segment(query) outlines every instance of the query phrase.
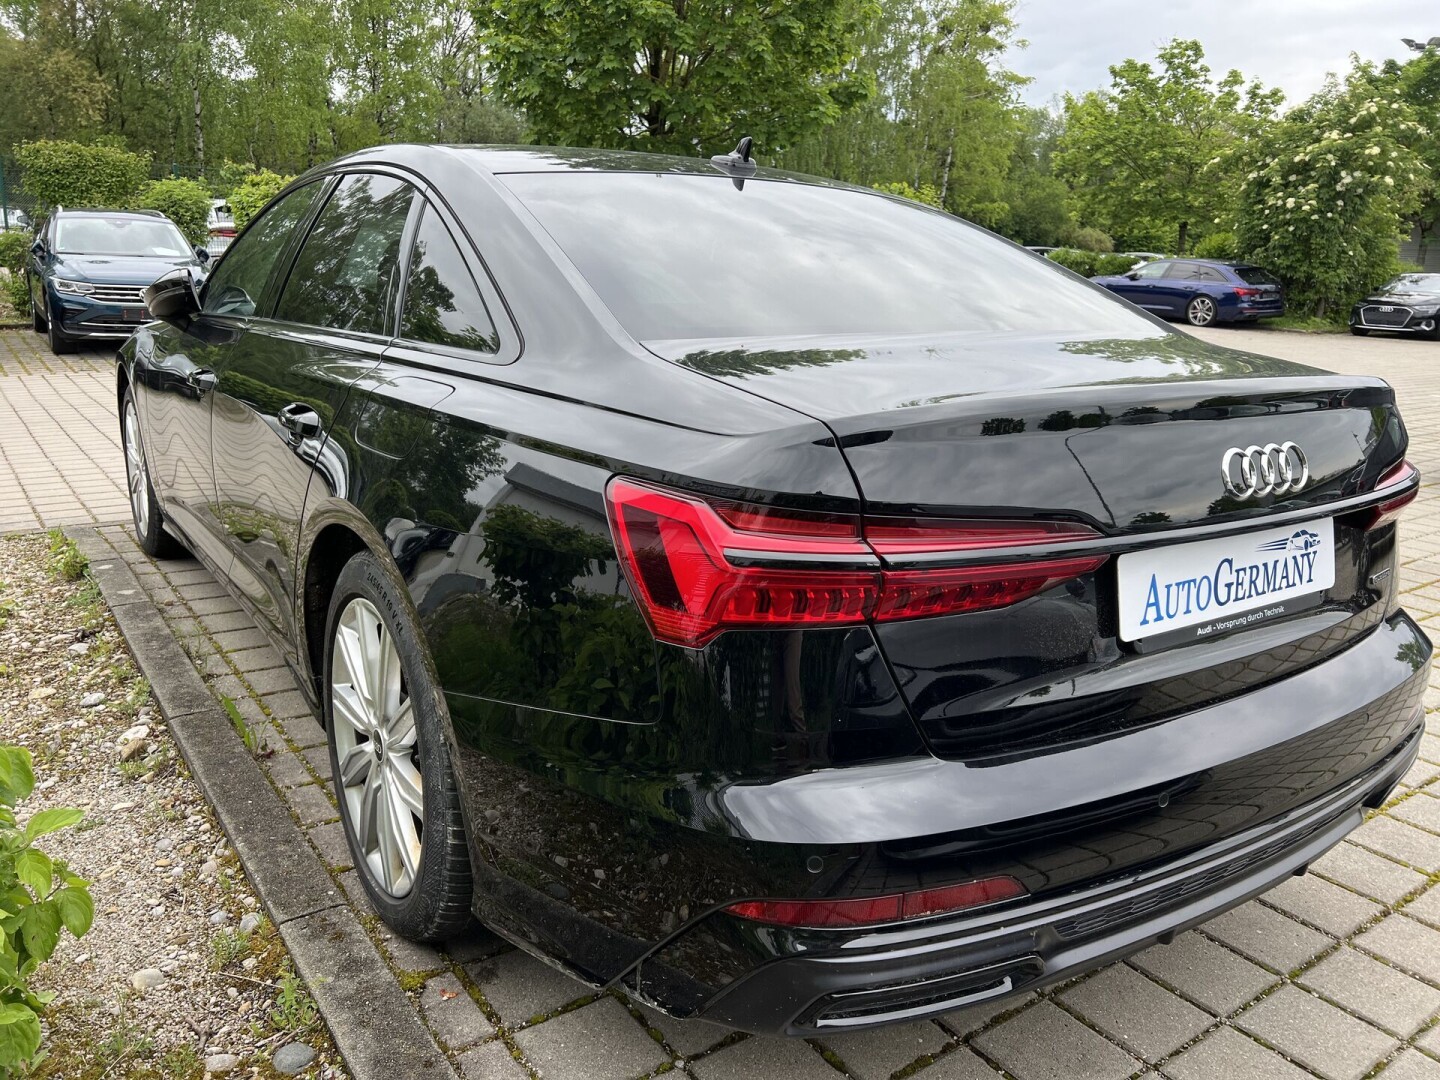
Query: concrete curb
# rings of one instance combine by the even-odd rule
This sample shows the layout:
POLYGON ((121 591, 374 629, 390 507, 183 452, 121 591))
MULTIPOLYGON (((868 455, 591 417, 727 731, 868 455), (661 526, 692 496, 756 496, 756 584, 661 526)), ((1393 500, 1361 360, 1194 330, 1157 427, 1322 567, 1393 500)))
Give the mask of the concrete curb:
POLYGON ((127 564, 93 528, 66 529, 90 562, 90 570, 153 693, 190 770, 226 832, 330 1029, 333 1040, 356 1080, 393 1080, 397 1077, 458 1080, 457 1075, 283 802, 239 739, 219 702, 215 699, 127 564))

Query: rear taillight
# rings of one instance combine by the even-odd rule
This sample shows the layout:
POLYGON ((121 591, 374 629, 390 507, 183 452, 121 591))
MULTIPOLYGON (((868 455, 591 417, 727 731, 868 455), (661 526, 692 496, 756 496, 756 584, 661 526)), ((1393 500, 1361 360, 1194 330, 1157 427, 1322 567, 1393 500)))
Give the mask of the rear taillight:
POLYGON ((1236 287, 1233 291, 1236 296, 1242 299, 1256 297, 1262 295, 1262 290, 1254 288, 1236 287))
POLYGON ((723 909, 728 913, 748 920, 781 926, 815 928, 840 928, 871 925, 956 912, 1026 895, 1027 891, 1021 883, 1007 875, 929 889, 874 897, 830 900, 760 900, 735 903, 723 909))
POLYGON ((1377 493, 1387 489, 1409 485, 1406 490, 1377 504, 1372 510, 1372 518, 1365 527, 1369 531, 1397 520, 1404 508, 1414 501, 1419 491, 1419 470, 1407 460, 1403 460, 1382 476, 1375 489, 1377 493))
POLYGON ((878 521, 862 530, 859 517, 802 513, 734 503, 712 503, 694 496, 618 477, 607 486, 608 513, 617 551, 641 608, 656 639, 695 649, 727 630, 804 628, 899 620, 1003 607, 1099 567, 1106 556, 920 568, 896 568, 891 561, 983 555, 990 552, 1095 537, 1096 533, 1085 526, 1063 523, 878 521))

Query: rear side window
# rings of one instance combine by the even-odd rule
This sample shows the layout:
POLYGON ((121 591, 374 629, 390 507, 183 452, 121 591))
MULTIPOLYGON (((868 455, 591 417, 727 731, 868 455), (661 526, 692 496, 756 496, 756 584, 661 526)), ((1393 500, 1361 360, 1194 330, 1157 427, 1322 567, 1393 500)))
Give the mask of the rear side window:
POLYGON ((498 350, 498 334, 473 277, 457 244, 436 212, 427 206, 423 213, 413 246, 405 295, 400 336, 411 341, 448 346, 493 353, 498 350))
POLYGON ((346 175, 325 205, 301 248, 276 310, 277 319, 372 334, 384 334, 397 283, 400 243, 414 193, 412 186, 392 177, 373 174, 346 175))
POLYGON ((863 191, 753 178, 740 189, 718 170, 715 175, 588 172, 506 174, 500 178, 524 203, 631 335, 642 341, 858 334, 1052 332, 1089 336, 1130 335, 1149 328, 1127 304, 952 216, 863 191))
POLYGON ((1252 266, 1237 266, 1232 269, 1245 283, 1253 285, 1279 285, 1280 281, 1276 276, 1260 267, 1252 266))
POLYGON ((204 310, 208 313, 241 316, 254 315, 275 264, 291 235, 303 219, 318 189, 317 184, 309 184, 288 194, 264 212, 226 252, 210 276, 205 288, 204 310))

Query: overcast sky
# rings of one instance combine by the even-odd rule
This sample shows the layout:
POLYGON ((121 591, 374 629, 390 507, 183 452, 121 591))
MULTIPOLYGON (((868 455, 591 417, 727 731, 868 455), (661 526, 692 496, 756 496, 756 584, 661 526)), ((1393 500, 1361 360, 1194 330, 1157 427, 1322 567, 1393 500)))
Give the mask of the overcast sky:
POLYGON ((1373 60, 1410 55, 1399 39, 1405 37, 1422 41, 1440 34, 1440 4, 1433 0, 1206 0, 1019 0, 1016 11, 1019 35, 1031 44, 1008 55, 1010 68, 1035 80, 1022 93, 1028 103, 1041 106, 1065 91, 1076 93, 1109 85, 1108 67, 1128 57, 1153 60, 1157 46, 1175 37, 1199 38, 1209 64, 1216 75, 1233 68, 1287 92, 1287 104, 1297 103, 1319 88, 1327 71, 1347 71, 1351 51, 1373 60))

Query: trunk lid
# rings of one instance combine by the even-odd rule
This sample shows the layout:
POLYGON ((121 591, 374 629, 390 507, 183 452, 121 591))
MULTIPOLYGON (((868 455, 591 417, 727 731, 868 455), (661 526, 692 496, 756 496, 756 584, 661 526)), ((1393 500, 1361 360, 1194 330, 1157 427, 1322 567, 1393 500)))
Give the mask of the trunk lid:
MULTIPOLYGON (((1276 359, 1226 350, 1159 327, 1127 339, 918 338, 910 341, 651 343, 657 354, 825 421, 856 477, 868 518, 1035 518, 1080 521, 1095 528, 1111 558, 1098 570, 1003 609, 877 624, 875 633, 931 750, 943 757, 992 760, 1060 749, 1124 733, 1256 688, 1323 660, 1378 624, 1394 588, 1378 573, 1394 561, 1393 528, 1381 544, 1352 513, 1335 515, 1332 504, 1371 491, 1382 473, 1402 458, 1406 440, 1389 387, 1378 379, 1335 375, 1276 359), (1231 535, 1236 555, 1286 575, 1322 540, 1333 566, 1311 591, 1248 619, 1164 634, 1121 630, 1119 565, 1132 551, 1131 576, 1146 552, 1214 538, 1231 535), (1260 448, 1298 446, 1308 473, 1299 491, 1239 496, 1222 481, 1223 462, 1260 448)), ((1215 551, 1192 549, 1175 557, 1218 560, 1215 551)), ((1238 457, 1229 460, 1237 484, 1246 479, 1238 457)))

